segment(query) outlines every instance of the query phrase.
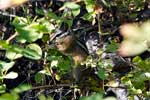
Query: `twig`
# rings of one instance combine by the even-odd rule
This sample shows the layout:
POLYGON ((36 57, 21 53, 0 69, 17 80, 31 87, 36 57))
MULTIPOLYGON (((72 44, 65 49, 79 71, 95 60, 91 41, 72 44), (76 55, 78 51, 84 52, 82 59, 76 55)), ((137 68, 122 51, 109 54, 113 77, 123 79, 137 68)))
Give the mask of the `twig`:
POLYGON ((55 86, 56 84, 56 83, 53 72, 51 68, 49 68, 48 64, 45 62, 47 62, 46 58, 47 56, 47 52, 45 52, 44 55, 44 62, 43 62, 45 66, 45 67, 48 72, 52 77, 52 79, 54 83, 55 86))
POLYGON ((18 33, 16 31, 14 34, 9 37, 6 41, 9 42, 17 36, 18 36, 18 33))
POLYGON ((98 12, 97 16, 98 24, 98 31, 100 35, 102 34, 101 31, 102 33, 101 28, 101 23, 100 18, 100 14, 98 12))
POLYGON ((0 15, 11 17, 16 17, 16 15, 10 14, 6 12, 0 11, 0 15))
POLYGON ((31 90, 41 89, 46 88, 52 88, 65 87, 72 87, 73 84, 58 84, 56 85, 46 85, 42 86, 32 87, 31 90))

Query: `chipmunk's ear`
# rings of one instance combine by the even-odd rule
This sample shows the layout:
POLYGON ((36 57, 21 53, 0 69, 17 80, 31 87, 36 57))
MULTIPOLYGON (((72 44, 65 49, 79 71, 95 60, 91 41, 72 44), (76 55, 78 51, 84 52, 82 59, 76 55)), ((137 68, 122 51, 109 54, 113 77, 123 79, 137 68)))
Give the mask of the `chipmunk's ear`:
POLYGON ((55 31, 50 37, 50 41, 55 41, 57 37, 60 38, 67 35, 72 33, 72 32, 69 28, 68 24, 64 22, 63 21, 61 25, 59 26, 61 27, 58 27, 55 31))

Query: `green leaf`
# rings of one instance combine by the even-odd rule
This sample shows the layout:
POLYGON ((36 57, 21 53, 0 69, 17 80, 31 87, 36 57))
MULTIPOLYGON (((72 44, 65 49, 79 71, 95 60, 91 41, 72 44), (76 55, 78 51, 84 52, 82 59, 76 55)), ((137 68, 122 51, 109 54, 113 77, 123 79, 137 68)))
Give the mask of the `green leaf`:
POLYGON ((92 95, 88 97, 83 97, 79 99, 81 100, 102 100, 102 95, 98 94, 94 94, 96 95, 92 95))
POLYGON ((39 30, 42 32, 47 33, 51 33, 55 30, 55 26, 51 23, 50 24, 49 20, 43 19, 44 20, 40 21, 40 24, 44 27, 39 30))
POLYGON ((35 78, 35 80, 37 84, 41 84, 45 79, 45 74, 39 72, 39 73, 36 74, 34 80, 35 78))
POLYGON ((35 10, 36 13, 40 15, 44 15, 44 13, 43 9, 39 8, 36 7, 35 10))
POLYGON ((141 57, 137 56, 133 58, 132 61, 134 63, 139 63, 137 62, 142 61, 141 57))
POLYGON ((106 7, 110 7, 111 5, 107 2, 105 1, 107 0, 101 0, 106 7))
POLYGON ((62 19, 54 13, 55 12, 49 11, 47 14, 48 17, 56 21, 60 21, 62 19))
POLYGON ((44 95, 40 95, 38 98, 40 99, 38 100, 53 100, 53 98, 51 97, 45 97, 44 95))
POLYGON ((59 59, 59 61, 58 66, 55 67, 59 67, 62 72, 64 71, 64 72, 69 70, 71 65, 70 60, 71 59, 59 59))
POLYGON ((118 44, 116 42, 112 41, 111 42, 108 46, 107 45, 106 52, 110 52, 115 53, 116 52, 118 48, 118 44))
POLYGON ((71 9, 74 16, 74 17, 78 15, 80 12, 80 5, 77 4, 73 2, 66 2, 64 5, 64 7, 70 8, 71 9))
POLYGON ((32 86, 28 84, 25 84, 21 85, 12 90, 12 92, 19 93, 26 91, 30 89, 31 89, 32 86))
POLYGON ((58 60, 55 60, 51 61, 51 67, 57 67, 58 65, 58 60))
POLYGON ((17 36, 17 40, 22 43, 27 42, 25 41, 29 42, 33 42, 37 40, 38 39, 42 38, 44 32, 45 33, 50 31, 48 30, 52 29, 47 27, 49 22, 47 21, 47 24, 43 24, 46 22, 43 22, 47 20, 45 19, 41 20, 34 20, 34 18, 32 22, 31 18, 26 18, 18 17, 14 19, 13 24, 15 26, 16 30, 19 35, 17 36))
POLYGON ((19 100, 19 96, 17 95, 12 94, 8 93, 4 93, 6 94, 2 94, 0 97, 0 100, 19 100))
POLYGON ((93 15, 92 17, 93 12, 88 13, 84 14, 84 16, 82 17, 84 20, 91 21, 93 20, 93 15))
POLYGON ((94 12, 95 2, 95 0, 84 0, 84 1, 86 5, 86 9, 88 12, 89 13, 94 12))
POLYGON ((0 87, 0 93, 5 93, 6 91, 6 85, 5 84, 1 84, 0 87))
POLYGON ((69 25, 67 26, 71 27, 73 23, 73 20, 65 20, 65 22, 69 25))
POLYGON ((14 61, 8 63, 3 61, 0 61, 0 71, 2 72, 7 71, 11 68, 12 68, 15 63, 16 62, 12 62, 14 61))
POLYGON ((44 34, 42 38, 42 42, 47 43, 45 42, 49 41, 49 35, 48 34, 44 34))
POLYGON ((14 72, 10 72, 4 76, 3 77, 3 78, 8 79, 14 79, 18 77, 18 73, 14 72))
MULTIPOLYGON (((40 47, 41 46, 39 46, 36 44, 29 44, 25 49, 23 48, 18 47, 14 45, 10 45, 6 44, 8 45, 2 45, 4 49, 9 50, 11 52, 16 52, 18 55, 18 53, 21 54, 26 57, 32 59, 37 60, 41 58, 42 56, 42 51, 40 47)), ((1 42, 0 44, 1 46, 1 42)), ((13 59, 12 57, 11 59, 13 59)))
POLYGON ((44 69, 44 70, 39 71, 38 73, 45 75, 50 75, 51 77, 51 75, 48 71, 44 69))
POLYGON ((14 25, 16 27, 23 27, 27 25, 28 24, 28 20, 26 18, 20 17, 15 17, 15 18, 12 23, 12 25, 14 25))
POLYGON ((20 34, 17 36, 17 39, 18 41, 23 43, 27 41, 28 42, 33 42, 37 40, 38 39, 42 38, 43 34, 44 33, 40 33, 38 28, 40 28, 40 25, 36 23, 29 25, 25 27, 16 27, 16 31, 20 34))
POLYGON ((106 78, 105 71, 104 69, 100 69, 98 72, 98 77, 103 80, 107 79, 106 78))
POLYGON ((14 52, 14 51, 7 50, 6 53, 6 55, 5 55, 8 59, 13 60, 20 58, 23 56, 22 54, 14 52))
POLYGON ((22 54, 26 57, 32 59, 37 60, 41 58, 42 56, 42 51, 40 47, 41 46, 39 46, 36 44, 30 44, 25 48, 27 49, 24 49, 22 54))
POLYGON ((4 40, 0 40, 0 49, 9 49, 10 47, 8 42, 4 40))
POLYGON ((108 97, 103 100, 118 100, 116 98, 112 97, 108 97))
POLYGON ((139 77, 140 81, 150 80, 150 73, 148 72, 144 72, 146 73, 141 73, 143 74, 139 75, 138 79, 139 77))

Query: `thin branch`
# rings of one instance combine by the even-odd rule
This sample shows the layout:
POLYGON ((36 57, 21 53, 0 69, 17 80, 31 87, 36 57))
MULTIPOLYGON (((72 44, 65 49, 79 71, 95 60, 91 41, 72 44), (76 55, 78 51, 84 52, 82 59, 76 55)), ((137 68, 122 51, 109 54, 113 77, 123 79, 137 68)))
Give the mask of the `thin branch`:
POLYGON ((18 36, 18 33, 16 31, 14 34, 9 37, 6 41, 9 42, 17 36, 18 36))
POLYGON ((16 17, 16 15, 10 14, 6 12, 0 11, 0 15, 11 17, 16 17))
POLYGON ((58 84, 56 85, 46 85, 42 86, 32 87, 31 90, 41 89, 46 88, 52 88, 65 87, 72 87, 73 84, 58 84))
POLYGON ((46 70, 47 68, 48 73, 52 75, 52 79, 54 83, 55 86, 56 84, 55 77, 53 72, 51 68, 47 66, 46 65, 46 70))

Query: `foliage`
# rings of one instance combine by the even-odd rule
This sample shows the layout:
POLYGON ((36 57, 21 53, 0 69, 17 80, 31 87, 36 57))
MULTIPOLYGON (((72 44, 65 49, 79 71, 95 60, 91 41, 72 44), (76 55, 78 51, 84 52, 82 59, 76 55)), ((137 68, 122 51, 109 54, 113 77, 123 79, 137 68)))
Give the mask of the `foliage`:
MULTIPOLYGON (((143 22, 138 16, 145 11, 149 10, 149 6, 146 7, 148 0, 80 0, 73 0, 69 2, 65 2, 65 0, 52 0, 55 2, 48 2, 48 4, 43 4, 46 1, 36 1, 35 5, 42 4, 42 7, 35 6, 29 3, 34 3, 34 0, 22 6, 15 7, 16 15, 12 18, 5 24, 9 24, 7 30, 9 30, 9 25, 13 29, 7 33, 7 31, 1 32, 5 35, 0 40, 0 50, 5 52, 4 56, 0 62, 0 94, 1 92, 0 100, 19 100, 19 94, 24 91, 31 89, 31 86, 25 86, 17 87, 13 89, 6 93, 7 87, 7 83, 6 85, 5 80, 17 78, 20 72, 13 71, 13 66, 18 66, 19 60, 22 59, 29 59, 31 64, 27 75, 31 80, 27 83, 35 86, 49 84, 49 85, 54 84, 58 89, 52 89, 56 92, 60 89, 59 84, 73 83, 75 82, 65 77, 70 78, 70 73, 72 73, 72 68, 74 64, 72 57, 65 55, 58 51, 55 47, 51 46, 49 39, 57 29, 61 28, 63 23, 67 23, 69 32, 72 29, 78 35, 78 30, 80 36, 86 35, 91 32, 90 28, 94 27, 94 32, 99 32, 101 42, 99 46, 100 48, 96 53, 98 57, 94 57, 90 55, 84 63, 86 67, 83 71, 89 68, 94 69, 94 73, 90 77, 85 73, 81 73, 88 77, 83 81, 85 82, 80 84, 76 84, 80 86, 69 86, 70 91, 75 91, 76 89, 81 87, 79 94, 82 95, 83 90, 90 96, 82 97, 81 96, 80 100, 115 100, 115 98, 109 97, 104 98, 102 93, 106 92, 103 87, 119 87, 115 80, 119 78, 124 85, 127 86, 129 93, 129 99, 133 99, 135 95, 140 95, 143 99, 147 99, 150 95, 149 89, 147 89, 150 85, 146 86, 150 80, 150 59, 148 58, 143 59, 140 55, 142 53, 149 50, 150 21, 143 22), (103 57, 104 54, 115 54, 119 56, 134 56, 130 59, 128 63, 125 58, 120 59, 127 63, 126 68, 132 65, 132 69, 128 72, 124 74, 114 71, 118 63, 119 67, 123 67, 117 62, 114 62, 114 56, 110 56, 107 58, 103 57), (32 70, 32 64, 38 61, 36 72, 32 70), (79 31, 85 28, 83 34, 79 31), (120 40, 115 40, 114 37, 116 37, 120 40), (129 24, 124 24, 124 23, 132 22, 129 24), (78 22, 80 19, 82 23, 78 22), (77 30, 76 28, 76 24, 77 22, 77 30), (85 89, 86 86, 89 89, 85 89), (23 12, 19 15, 22 10, 23 12), (94 79, 92 76, 94 75, 94 79)), ((50 96, 46 96, 42 94, 37 97, 41 100, 54 100, 50 96)), ((0 9, 2 9, 20 4, 27 0, 22 0, 19 2, 14 3, 16 4, 10 3, 4 7, 0 9)), ((64 91, 61 91, 60 97, 62 95, 64 91)), ((1 6, 2 0, 0 0, 0 4, 1 6)), ((3 27, 2 31, 6 29, 3 27)), ((65 96, 68 94, 66 92, 65 96)), ((64 88, 63 86, 60 88, 64 88)))
POLYGON ((132 99, 135 93, 136 94, 143 95, 145 97, 149 97, 149 92, 146 91, 146 86, 145 88, 146 81, 149 81, 150 79, 149 80, 150 76, 149 78, 150 73, 148 72, 150 72, 149 67, 150 63, 149 59, 143 60, 138 56, 137 56, 133 58, 133 64, 135 64, 134 68, 135 69, 126 75, 127 76, 122 77, 122 81, 127 85, 131 94, 132 95, 130 95, 132 99))
POLYGON ((19 100, 19 93, 26 91, 32 88, 30 87, 32 86, 27 85, 23 84, 25 85, 21 85, 10 91, 10 93, 5 93, 0 96, 0 100, 11 100, 9 99, 14 100, 19 100))
POLYGON ((13 79, 17 77, 19 75, 17 73, 12 71, 10 72, 7 71, 11 68, 12 68, 15 63, 16 62, 11 61, 13 62, 10 62, 0 61, 0 83, 1 85, 0 86, 1 90, 0 88, 0 93, 4 93, 6 88, 6 86, 3 82, 4 79, 13 79))
POLYGON ((98 94, 93 94, 95 95, 92 95, 88 97, 83 97, 79 100, 117 100, 113 97, 108 97, 104 99, 103 99, 102 95, 98 94))

